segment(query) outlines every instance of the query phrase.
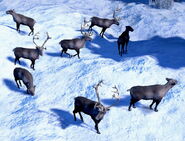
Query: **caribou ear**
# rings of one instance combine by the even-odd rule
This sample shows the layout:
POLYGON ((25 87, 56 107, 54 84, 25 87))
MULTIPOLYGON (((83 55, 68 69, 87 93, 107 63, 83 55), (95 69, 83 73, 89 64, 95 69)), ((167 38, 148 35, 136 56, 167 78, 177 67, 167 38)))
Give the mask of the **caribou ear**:
POLYGON ((166 78, 167 81, 170 81, 170 78, 166 78))
POLYGON ((106 111, 109 111, 111 109, 108 107, 106 107, 106 111))
POLYGON ((36 88, 36 85, 34 85, 34 88, 36 88))

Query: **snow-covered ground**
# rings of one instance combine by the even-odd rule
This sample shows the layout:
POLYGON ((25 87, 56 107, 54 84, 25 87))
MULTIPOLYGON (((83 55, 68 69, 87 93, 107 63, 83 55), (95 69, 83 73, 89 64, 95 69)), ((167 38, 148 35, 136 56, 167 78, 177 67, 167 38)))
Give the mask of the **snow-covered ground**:
MULTIPOLYGON (((1 0, 0 5, 0 80, 1 91, 0 96, 0 140, 3 141, 107 141, 120 141, 124 140, 131 141, 185 141, 185 110, 184 106, 185 100, 185 63, 184 59, 185 55, 185 2, 175 3, 173 9, 169 10, 161 10, 149 7, 146 0, 141 1, 136 3, 135 0, 125 0, 120 1, 112 0, 37 0, 1 0), (44 39, 44 32, 48 32, 52 39, 47 42, 47 49, 42 57, 36 60, 35 71, 29 68, 30 60, 21 59, 21 66, 29 70, 33 75, 36 88, 36 96, 27 95, 25 87, 18 89, 15 84, 12 71, 15 67, 20 65, 14 65, 14 55, 12 51, 16 46, 33 47, 32 36, 26 36, 31 31, 25 26, 21 26, 21 34, 17 33, 15 29, 15 24, 10 15, 6 15, 5 11, 12 8, 18 12, 34 18, 37 22, 35 26, 35 32, 40 32, 42 36, 40 45, 44 39), (87 42, 85 48, 81 49, 81 59, 75 58, 61 57, 60 54, 61 48, 58 44, 60 40, 73 38, 81 36, 79 29, 84 16, 88 19, 93 16, 111 18, 113 11, 119 5, 122 9, 119 15, 122 19, 119 26, 114 25, 106 31, 104 39, 97 35, 102 30, 94 26, 93 42, 87 42), (84 123, 81 122, 77 113, 78 120, 75 122, 73 118, 74 101, 74 97, 79 96, 83 96, 93 100, 97 100, 93 87, 101 78, 106 82, 100 89, 100 96, 104 105, 110 105, 115 101, 112 98, 112 86, 116 85, 119 89, 121 98, 120 102, 108 112, 100 123, 99 127, 101 134, 96 134, 93 122, 89 116, 83 114, 84 119, 84 123), (159 105, 159 112, 150 111, 148 106, 152 101, 138 101, 137 108, 128 113, 128 107, 130 98, 129 94, 126 90, 135 85, 141 85, 162 84, 166 83, 165 77, 173 78, 178 80, 178 84, 170 90, 159 105), (121 58, 118 54, 116 41, 118 37, 125 29, 126 24, 131 26, 136 30, 130 34, 129 52, 121 58)), ((74 50, 68 52, 74 54, 74 50)))

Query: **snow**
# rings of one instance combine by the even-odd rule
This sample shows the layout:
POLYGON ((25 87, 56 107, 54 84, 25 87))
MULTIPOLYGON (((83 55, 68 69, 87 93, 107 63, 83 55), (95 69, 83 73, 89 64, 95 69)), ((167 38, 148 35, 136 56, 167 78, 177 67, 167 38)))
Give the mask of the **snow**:
MULTIPOLYGON (((0 37, 1 41, 0 54, 0 80, 1 91, 0 98, 1 103, 0 112, 0 141, 51 141, 91 141, 95 140, 102 141, 119 141, 123 140, 132 141, 136 140, 147 141, 185 141, 185 110, 183 106, 185 101, 184 95, 185 87, 185 64, 184 59, 185 49, 185 2, 178 3, 174 2, 174 7, 170 10, 150 8, 146 0, 137 3, 133 0, 114 1, 108 0, 75 0, 71 1, 63 0, 55 0, 51 1, 47 0, 2 0, 0 3, 0 37), (69 39, 81 36, 79 29, 84 16, 88 19, 93 16, 111 18, 114 9, 118 4, 123 10, 118 14, 122 19, 119 26, 114 25, 105 32, 105 39, 98 36, 101 30, 100 28, 94 26, 93 42, 87 42, 85 47, 80 52, 81 60, 76 57, 70 58, 65 54, 63 58, 60 55, 61 48, 58 43, 63 39, 69 39), (15 29, 15 24, 10 15, 6 15, 5 11, 13 7, 17 12, 34 18, 37 22, 35 26, 35 32, 41 32, 41 38, 38 44, 41 44, 45 37, 46 30, 52 38, 46 44, 47 49, 42 57, 36 60, 35 71, 29 68, 31 62, 29 60, 21 59, 21 65, 14 65, 14 55, 12 49, 18 46, 33 48, 32 37, 26 35, 31 31, 25 26, 21 26, 21 34, 17 33, 15 29), (115 101, 112 97, 112 88, 115 84, 120 92, 121 99, 119 103, 108 112, 100 123, 99 128, 101 135, 96 134, 93 121, 88 115, 83 114, 84 123, 81 122, 78 113, 77 116, 78 120, 75 122, 73 118, 74 98, 77 96, 83 96, 93 100, 97 100, 93 87, 101 78, 106 82, 100 89, 100 96, 104 105, 110 105, 115 101), (178 84, 171 89, 163 99, 158 108, 159 112, 150 111, 148 107, 151 102, 142 100, 136 104, 137 108, 128 113, 128 107, 130 99, 129 93, 126 90, 135 85, 141 85, 162 84, 166 83, 165 77, 173 78, 178 80, 178 84), (19 66, 24 67, 32 73, 36 87, 36 95, 32 97, 26 93, 26 86, 18 89, 14 81, 13 74, 13 69, 19 66), (126 24, 131 26, 135 29, 130 35, 131 39, 129 46, 128 53, 121 57, 118 54, 116 41, 118 37, 125 29, 126 24)), ((75 54, 74 50, 68 53, 75 54)))

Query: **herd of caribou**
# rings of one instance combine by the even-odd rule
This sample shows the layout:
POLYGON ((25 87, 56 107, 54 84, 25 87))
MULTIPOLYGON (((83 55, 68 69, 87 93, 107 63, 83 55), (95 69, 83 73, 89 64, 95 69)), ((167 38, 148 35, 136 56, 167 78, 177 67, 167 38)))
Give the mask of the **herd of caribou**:
MULTIPOLYGON (((84 45, 86 41, 92 40, 91 36, 92 34, 92 27, 97 26, 102 28, 100 35, 103 38, 105 30, 113 24, 119 25, 120 18, 116 18, 115 15, 116 9, 113 15, 113 19, 105 19, 97 17, 92 17, 90 21, 87 21, 84 18, 84 22, 81 27, 82 38, 68 39, 62 40, 58 43, 62 46, 61 57, 64 53, 72 57, 77 55, 80 59, 79 53, 80 55, 80 50, 84 45), (70 55, 66 50, 71 49, 76 51, 76 55, 70 55), (88 31, 84 30, 88 25, 89 22, 91 23, 89 27, 88 31)), ((93 101, 84 97, 80 96, 76 97, 74 103, 74 108, 73 112, 74 116, 74 120, 76 121, 76 113, 79 113, 81 119, 83 122, 83 118, 80 112, 82 112, 90 116, 95 123, 95 128, 98 134, 100 134, 98 127, 98 123, 102 120, 107 111, 114 105, 120 101, 119 93, 118 88, 115 86, 112 88, 115 89, 113 96, 116 100, 110 107, 106 107, 101 103, 98 91, 99 86, 104 83, 101 79, 98 84, 94 86, 96 94, 98 101, 93 101)), ((153 100, 149 107, 152 109, 153 104, 156 104, 154 109, 157 113, 157 107, 160 102, 165 95, 173 86, 177 84, 177 80, 168 78, 166 78, 167 82, 166 84, 162 85, 159 84, 146 86, 135 86, 129 89, 131 98, 130 103, 128 110, 131 111, 131 107, 135 108, 135 103, 142 99, 147 100, 153 100)), ((30 67, 34 70, 35 60, 38 59, 40 55, 43 56, 43 50, 46 49, 44 46, 49 39, 51 39, 48 33, 46 39, 42 45, 40 46, 36 44, 35 40, 39 38, 39 33, 36 33, 33 37, 33 42, 37 48, 30 49, 21 47, 17 47, 13 49, 15 57, 15 66, 17 61, 18 61, 20 65, 20 58, 30 59, 31 63, 30 67)), ((18 88, 22 87, 21 80, 27 88, 27 93, 34 96, 35 92, 35 86, 33 83, 33 78, 31 73, 27 70, 23 68, 18 67, 13 70, 14 78, 18 88)), ((20 24, 28 26, 32 31, 27 35, 34 34, 34 24, 37 22, 33 19, 17 13, 13 10, 8 10, 5 14, 11 14, 16 24, 17 31, 20 32, 20 24)), ((129 31, 133 32, 135 30, 130 26, 126 26, 126 30, 120 35, 117 41, 119 55, 121 56, 125 53, 127 53, 127 47, 129 40, 129 31), (123 47, 126 46, 126 49, 123 47)))

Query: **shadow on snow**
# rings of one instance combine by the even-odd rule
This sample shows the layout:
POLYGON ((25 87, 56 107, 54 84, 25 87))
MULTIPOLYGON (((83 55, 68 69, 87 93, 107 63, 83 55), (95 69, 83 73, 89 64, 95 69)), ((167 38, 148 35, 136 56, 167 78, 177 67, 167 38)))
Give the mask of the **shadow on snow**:
POLYGON ((52 57, 61 57, 61 52, 46 52, 45 54, 52 57))
POLYGON ((100 37, 99 33, 97 31, 93 30, 93 31, 95 34, 95 36, 92 41, 86 44, 86 47, 90 50, 91 50, 92 53, 97 54, 104 58, 108 58, 112 59, 116 61, 121 61, 122 59, 118 54, 117 48, 115 40, 116 38, 109 34, 108 36, 105 32, 104 38, 100 37), (115 41, 110 41, 113 40, 115 41))
MULTIPOLYGON (((20 59, 21 66, 28 67, 29 67, 25 61, 21 60, 20 59)), ((9 56, 7 58, 10 62, 14 63, 14 59, 15 60, 13 57, 9 56)), ((18 64, 19 64, 18 60, 17 63, 18 64)))
MULTIPOLYGON (((128 95, 123 97, 122 97, 119 102, 115 105, 113 106, 116 107, 120 107, 125 106, 123 107, 128 107, 130 103, 130 96, 128 95)), ((114 99, 109 99, 111 98, 107 99, 102 99, 101 101, 105 104, 109 106, 113 104, 113 102, 114 104, 116 100, 114 99)), ((137 102, 136 105, 136 107, 142 107, 143 105, 139 102, 137 102)))
MULTIPOLYGON (((24 31, 19 30, 21 31, 17 33, 21 34, 19 35, 28 35, 28 33, 24 31)), ((17 31, 17 29, 12 27, 8 25, 3 25, 1 26, 5 26, 16 31, 17 31)))
POLYGON ((179 37, 175 37, 165 38, 158 36, 156 36, 148 40, 136 41, 130 41, 128 45, 128 53, 123 55, 122 57, 118 55, 117 40, 111 35, 109 35, 105 34, 106 38, 101 38, 98 33, 95 30, 94 33, 96 33, 94 38, 92 42, 87 44, 86 46, 92 53, 97 54, 104 58, 108 58, 112 59, 116 61, 122 61, 128 58, 135 57, 139 57, 147 55, 154 57, 158 63, 159 66, 166 68, 178 69, 185 66, 184 56, 185 52, 185 39, 179 37))
POLYGON ((148 4, 149 2, 149 0, 111 0, 113 1, 117 1, 125 3, 135 3, 140 4, 140 3, 144 4, 148 4))
POLYGON ((128 55, 126 56, 129 57, 137 57, 147 55, 153 56, 158 61, 158 65, 162 67, 167 68, 178 69, 182 67, 185 67, 185 61, 183 61, 185 52, 185 41, 183 38, 177 37, 164 38, 157 36, 154 37, 148 40, 140 41, 130 42, 130 50, 128 55))
POLYGON ((82 123, 80 119, 80 122, 77 117, 77 121, 74 121, 74 118, 72 114, 67 111, 59 109, 54 109, 56 108, 50 110, 55 113, 58 117, 58 119, 60 122, 61 128, 64 129, 65 129, 70 126, 73 125, 81 126, 82 123))
MULTIPOLYGON (((128 95, 123 97, 122 97, 119 102, 115 105, 113 106, 116 107, 126 107, 127 109, 127 111, 130 103, 130 96, 128 95)), ((154 111, 149 108, 149 105, 143 104, 139 102, 135 103, 136 108, 137 108, 143 112, 144 114, 153 113, 154 111)), ((107 105, 109 106, 113 104, 114 102, 115 104, 115 99, 102 99, 102 102, 107 105)), ((130 108, 133 110, 134 110, 134 108, 130 108)), ((151 101, 152 103, 152 100, 148 100, 151 101)))
MULTIPOLYGON (((122 57, 118 55, 117 38, 116 38, 109 34, 105 34, 105 38, 101 38, 97 32, 98 31, 93 30, 95 34, 94 38, 91 42, 87 42, 86 44, 86 48, 88 48, 91 52, 91 53, 100 55, 101 57, 106 58, 112 59, 119 62, 134 57, 139 57, 143 56, 148 55, 154 58, 155 58, 158 63, 159 66, 166 68, 178 69, 185 66, 184 56, 185 52, 185 39, 178 37, 162 38, 164 37, 156 36, 148 40, 136 41, 130 41, 128 45, 128 53, 123 55, 122 57)), ((49 56, 56 57, 61 57, 59 52, 47 52, 45 53, 49 56)), ((65 56, 63 57, 69 57, 67 56, 63 55, 65 56)))
POLYGON ((16 82, 15 82, 10 79, 3 79, 3 83, 7 86, 7 88, 11 90, 11 91, 18 92, 24 95, 30 95, 26 93, 26 90, 20 89, 17 87, 16 82))

